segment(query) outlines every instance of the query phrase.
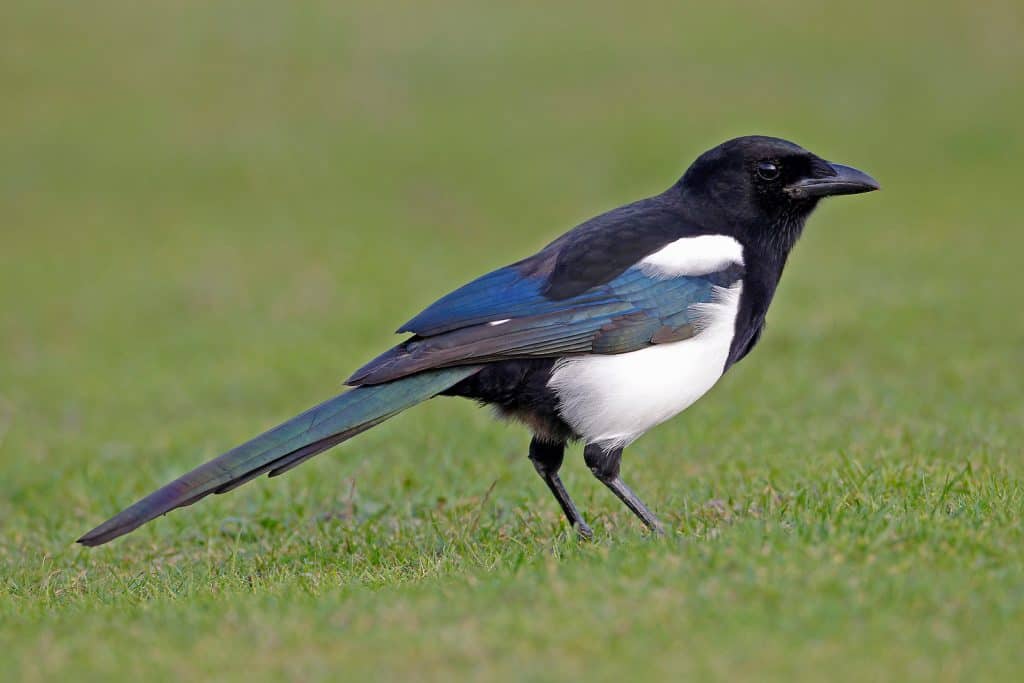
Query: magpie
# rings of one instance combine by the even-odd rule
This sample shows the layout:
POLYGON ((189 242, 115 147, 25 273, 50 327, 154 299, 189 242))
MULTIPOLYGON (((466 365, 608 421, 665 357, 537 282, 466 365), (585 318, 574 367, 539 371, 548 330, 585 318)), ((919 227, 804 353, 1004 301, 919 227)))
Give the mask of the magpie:
POLYGON ((357 370, 346 382, 349 389, 193 470, 140 500, 77 540, 88 547, 106 543, 171 510, 235 488, 264 473, 275 476, 425 400, 439 395, 463 397, 495 407, 500 416, 520 421, 533 432, 528 457, 579 535, 588 539, 593 534, 558 476, 567 442, 582 441, 586 465, 653 533, 662 533, 661 522, 619 476, 623 449, 650 429, 686 409, 756 345, 789 254, 813 209, 823 197, 876 191, 880 185, 862 170, 826 161, 791 142, 763 135, 732 139, 700 155, 677 182, 662 193, 610 211, 582 223, 531 256, 487 274, 439 299, 397 330, 412 335, 357 370))

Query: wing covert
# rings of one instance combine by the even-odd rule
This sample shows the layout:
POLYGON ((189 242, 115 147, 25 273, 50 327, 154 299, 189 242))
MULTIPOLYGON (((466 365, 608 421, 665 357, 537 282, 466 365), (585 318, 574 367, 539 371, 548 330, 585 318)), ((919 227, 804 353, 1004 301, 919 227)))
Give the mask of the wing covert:
POLYGON ((559 357, 586 353, 615 354, 637 350, 653 344, 679 341, 695 334, 696 312, 693 305, 713 302, 716 288, 730 286, 742 276, 742 265, 733 264, 721 270, 698 276, 654 277, 635 265, 609 282, 567 299, 552 302, 540 294, 540 285, 521 276, 513 277, 499 270, 485 276, 446 297, 402 328, 417 332, 415 336, 381 355, 353 374, 348 384, 378 384, 428 369, 528 357, 559 357), (474 300, 480 291, 493 291, 497 299, 487 303, 474 300))

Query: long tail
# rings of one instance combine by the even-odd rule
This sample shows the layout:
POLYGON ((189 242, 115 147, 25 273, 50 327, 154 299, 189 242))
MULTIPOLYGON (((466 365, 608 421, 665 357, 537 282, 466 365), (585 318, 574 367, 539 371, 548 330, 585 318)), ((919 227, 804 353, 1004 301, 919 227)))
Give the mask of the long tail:
POLYGON ((374 426, 404 410, 432 397, 478 371, 480 366, 465 366, 426 372, 385 384, 357 387, 322 403, 191 471, 142 499, 78 539, 78 543, 88 546, 104 544, 176 508, 190 505, 212 493, 225 493, 266 472, 272 477, 279 475, 317 454, 374 426))

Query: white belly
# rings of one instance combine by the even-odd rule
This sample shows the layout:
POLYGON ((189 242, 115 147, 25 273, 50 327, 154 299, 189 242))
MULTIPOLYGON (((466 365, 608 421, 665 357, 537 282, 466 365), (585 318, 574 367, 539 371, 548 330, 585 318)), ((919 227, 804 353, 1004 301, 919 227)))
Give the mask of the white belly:
POLYGON ((557 364, 549 382, 559 399, 561 417, 588 443, 598 443, 609 446, 626 446, 654 426, 674 416, 692 404, 712 387, 723 373, 733 337, 742 284, 738 282, 733 288, 719 289, 714 303, 693 305, 698 319, 696 336, 681 341, 653 346, 634 352, 612 355, 588 355, 565 359, 557 364))

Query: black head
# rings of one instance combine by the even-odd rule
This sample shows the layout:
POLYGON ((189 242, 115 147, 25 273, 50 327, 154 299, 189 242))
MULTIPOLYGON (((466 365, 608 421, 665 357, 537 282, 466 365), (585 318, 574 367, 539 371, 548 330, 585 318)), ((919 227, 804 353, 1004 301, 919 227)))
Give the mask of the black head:
POLYGON ((868 175, 854 168, 828 162, 793 143, 781 139, 761 136, 747 136, 728 141, 701 155, 690 167, 678 183, 687 211, 694 213, 694 220, 702 220, 708 228, 724 231, 742 238, 744 242, 765 243, 787 252, 799 236, 806 219, 821 199, 828 196, 867 192, 879 189, 878 183, 868 175))

